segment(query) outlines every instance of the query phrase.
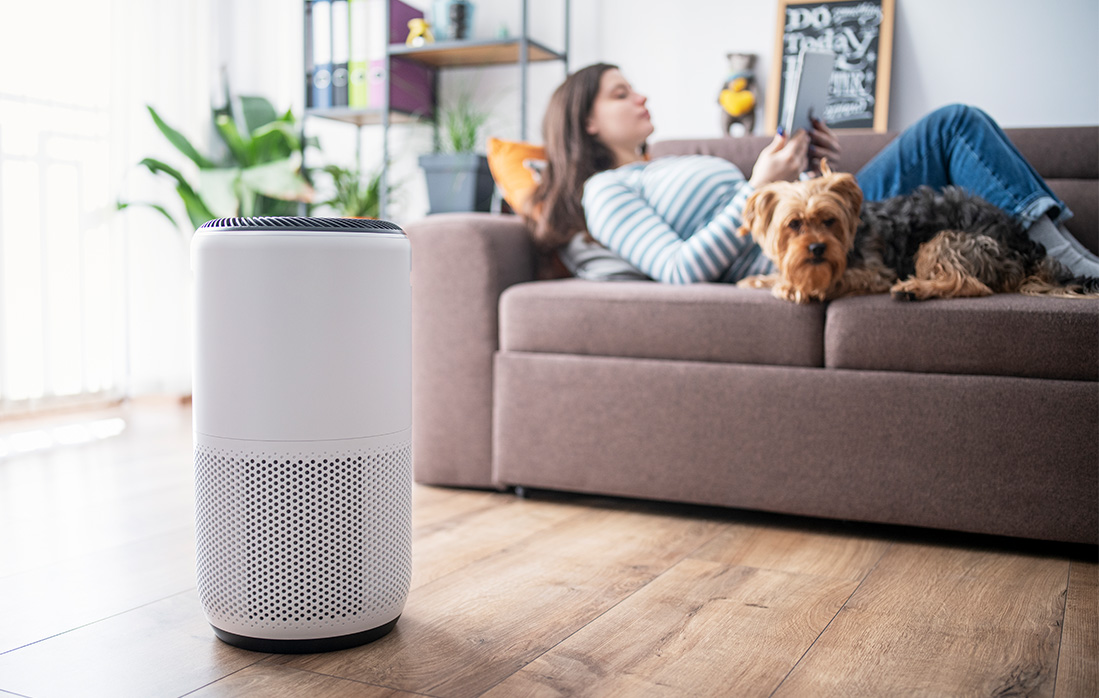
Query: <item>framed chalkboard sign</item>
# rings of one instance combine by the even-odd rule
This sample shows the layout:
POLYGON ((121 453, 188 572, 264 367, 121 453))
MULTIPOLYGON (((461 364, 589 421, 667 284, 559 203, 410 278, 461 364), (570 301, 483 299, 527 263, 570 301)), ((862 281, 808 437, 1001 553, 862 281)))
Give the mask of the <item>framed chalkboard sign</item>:
POLYGON ((836 57, 824 119, 831 129, 887 131, 894 11, 894 0, 847 0, 828 2, 817 0, 780 0, 775 54, 767 100, 767 128, 773 134, 783 111, 785 93, 799 54, 803 48, 832 50, 836 57))

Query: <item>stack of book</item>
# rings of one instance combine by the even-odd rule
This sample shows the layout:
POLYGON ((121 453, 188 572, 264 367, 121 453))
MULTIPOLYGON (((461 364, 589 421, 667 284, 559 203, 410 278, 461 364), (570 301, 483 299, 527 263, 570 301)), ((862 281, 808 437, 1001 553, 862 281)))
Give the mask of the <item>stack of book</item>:
POLYGON ((342 107, 354 109, 380 109, 383 104, 387 81, 389 85, 389 106, 391 110, 428 117, 432 116, 434 69, 408 59, 391 58, 389 81, 385 74, 386 43, 403 43, 408 34, 408 21, 425 16, 422 12, 398 0, 308 0, 305 4, 305 46, 307 108, 324 109, 342 107), (385 15, 387 1, 389 5, 389 22, 386 28, 385 15))

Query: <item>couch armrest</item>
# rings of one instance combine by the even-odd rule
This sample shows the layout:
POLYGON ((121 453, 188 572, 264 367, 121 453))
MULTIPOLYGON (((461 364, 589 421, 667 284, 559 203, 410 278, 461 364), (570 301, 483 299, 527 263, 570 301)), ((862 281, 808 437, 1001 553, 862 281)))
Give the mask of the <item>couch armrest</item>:
POLYGON ((492 488, 492 430, 493 362, 499 344, 498 324, 499 296, 508 286, 535 279, 535 251, 525 227, 517 216, 466 213, 433 215, 404 227, 412 247, 413 452, 415 479, 420 483, 492 488))

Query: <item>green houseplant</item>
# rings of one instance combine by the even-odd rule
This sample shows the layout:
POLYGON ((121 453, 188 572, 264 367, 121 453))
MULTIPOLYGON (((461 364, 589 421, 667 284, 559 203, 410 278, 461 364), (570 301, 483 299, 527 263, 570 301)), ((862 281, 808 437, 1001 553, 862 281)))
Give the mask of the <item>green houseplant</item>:
MULTIPOLYGON (((213 120, 218 134, 225 146, 225 155, 220 158, 201 154, 184 135, 166 123, 151 105, 147 108, 158 129, 176 149, 198 168, 197 183, 192 183, 176 168, 156 158, 145 158, 140 163, 152 173, 169 177, 176 181, 176 191, 183 203, 192 230, 209 220, 221 217, 279 215, 295 215, 299 202, 311 202, 314 195, 312 187, 301 171, 301 146, 297 123, 291 112, 278 115, 270 102, 261 97, 242 96, 235 99, 227 97, 226 106, 213 110, 213 120)), ((187 232, 162 204, 119 201, 119 210, 135 205, 149 206, 166 216, 174 225, 187 232)))
POLYGON ((381 172, 375 172, 364 178, 361 172, 335 165, 328 165, 322 170, 332 176, 334 195, 321 203, 335 209, 341 216, 359 218, 378 218, 380 214, 381 190, 381 172))
POLYGON ((486 157, 476 152, 482 130, 488 119, 488 114, 476 108, 471 97, 467 94, 459 97, 454 106, 441 110, 438 117, 449 152, 445 152, 437 145, 435 153, 421 156, 418 161, 426 176, 431 213, 463 211, 486 211, 490 209, 494 186, 486 157))

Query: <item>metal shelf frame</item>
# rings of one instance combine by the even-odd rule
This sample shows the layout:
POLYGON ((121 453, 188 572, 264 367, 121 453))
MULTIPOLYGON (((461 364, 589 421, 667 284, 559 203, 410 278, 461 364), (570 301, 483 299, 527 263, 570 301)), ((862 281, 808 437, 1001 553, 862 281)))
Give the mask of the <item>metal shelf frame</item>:
MULTIPOLYGON (((564 50, 556 51, 529 37, 529 0, 520 0, 520 35, 515 38, 487 40, 451 40, 415 47, 400 43, 386 44, 384 60, 385 81, 381 107, 362 109, 346 107, 306 108, 302 122, 302 167, 305 167, 305 128, 308 118, 323 118, 349 123, 356 127, 356 165, 361 173, 361 129, 365 126, 381 125, 382 129, 382 163, 380 177, 381 194, 379 217, 385 219, 387 215, 387 204, 389 153, 389 128, 395 124, 408 124, 426 121, 438 123, 434 112, 430 119, 421 114, 410 114, 391 110, 389 106, 391 61, 394 57, 413 60, 438 70, 456 67, 476 67, 518 65, 520 76, 520 139, 527 140, 529 65, 534 62, 561 61, 567 76, 569 69, 569 49, 571 17, 571 0, 564 0, 564 50)), ((381 0, 384 4, 384 27, 390 27, 390 4, 388 0, 381 0)), ((303 46, 309 47, 308 28, 303 24, 303 46)), ((437 103, 438 87, 437 78, 432 92, 437 103)), ((308 104, 308 84, 305 104, 308 104)))

